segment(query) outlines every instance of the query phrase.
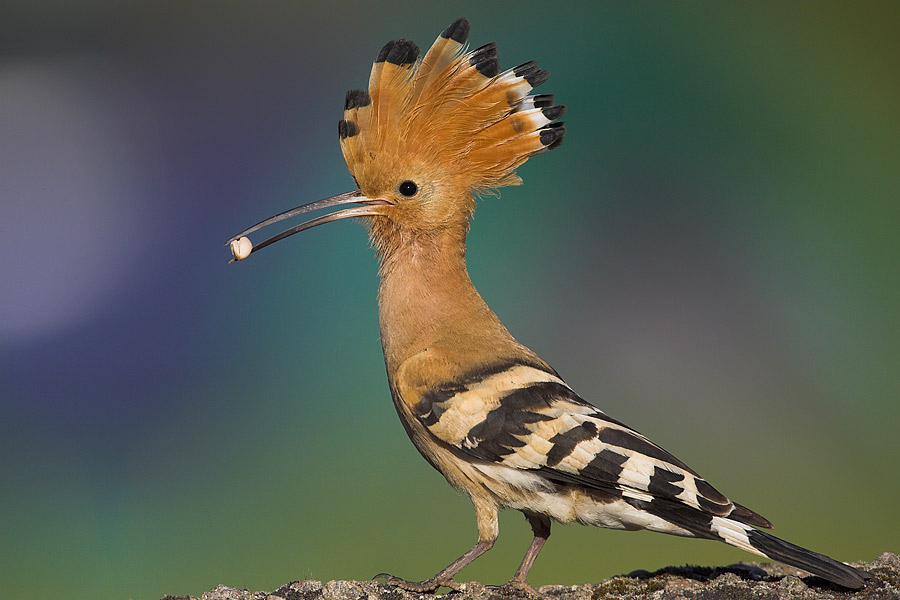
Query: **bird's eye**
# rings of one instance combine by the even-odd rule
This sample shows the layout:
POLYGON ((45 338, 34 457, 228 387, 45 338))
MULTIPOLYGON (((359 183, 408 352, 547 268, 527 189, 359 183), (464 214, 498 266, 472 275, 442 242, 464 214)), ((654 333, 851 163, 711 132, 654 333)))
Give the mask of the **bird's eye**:
POLYGON ((403 196, 410 197, 414 196, 418 192, 418 187, 416 183, 410 180, 405 180, 399 185, 398 190, 403 196))

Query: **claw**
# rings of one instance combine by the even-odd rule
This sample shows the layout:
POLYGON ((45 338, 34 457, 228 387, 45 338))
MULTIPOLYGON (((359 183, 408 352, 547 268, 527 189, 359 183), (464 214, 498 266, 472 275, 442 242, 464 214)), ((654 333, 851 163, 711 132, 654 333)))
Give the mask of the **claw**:
POLYGON ((542 594, 525 581, 514 578, 505 584, 501 585, 488 585, 487 588, 495 591, 505 598, 542 597, 542 594))
POLYGON ((433 592, 442 587, 446 587, 459 592, 462 585, 451 578, 443 578, 435 577, 419 582, 410 581, 385 573, 381 573, 373 577, 373 579, 384 579, 386 585, 393 585, 412 592, 433 592))

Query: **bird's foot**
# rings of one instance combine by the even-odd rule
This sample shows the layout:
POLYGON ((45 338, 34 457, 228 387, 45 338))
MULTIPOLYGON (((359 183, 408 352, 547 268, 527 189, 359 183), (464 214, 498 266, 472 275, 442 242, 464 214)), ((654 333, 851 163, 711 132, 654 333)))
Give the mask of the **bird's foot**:
POLYGON ((524 580, 514 578, 505 584, 498 586, 486 586, 498 592, 505 597, 509 596, 514 597, 538 597, 542 595, 539 592, 524 580))
POLYGON ((387 585, 393 585, 412 592, 434 592, 441 587, 446 587, 456 591, 460 591, 462 585, 450 577, 441 577, 439 574, 429 579, 418 582, 409 581, 386 573, 381 573, 372 578, 375 579, 384 579, 387 585))

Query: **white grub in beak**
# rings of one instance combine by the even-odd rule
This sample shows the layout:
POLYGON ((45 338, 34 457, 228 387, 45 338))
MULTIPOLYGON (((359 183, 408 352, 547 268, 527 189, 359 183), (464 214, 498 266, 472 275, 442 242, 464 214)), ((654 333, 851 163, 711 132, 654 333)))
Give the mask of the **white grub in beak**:
POLYGON ((230 248, 235 260, 240 261, 246 259, 250 254, 253 248, 251 241, 246 236, 230 241, 230 248))

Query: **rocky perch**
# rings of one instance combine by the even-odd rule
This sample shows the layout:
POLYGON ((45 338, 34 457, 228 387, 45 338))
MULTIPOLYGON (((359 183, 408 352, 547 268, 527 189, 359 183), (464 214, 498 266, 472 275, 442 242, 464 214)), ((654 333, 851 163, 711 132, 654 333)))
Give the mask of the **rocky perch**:
MULTIPOLYGON (((820 600, 855 599, 900 600, 900 556, 886 551, 873 561, 852 564, 869 572, 873 576, 862 590, 850 591, 787 566, 755 563, 740 563, 724 567, 668 567, 654 572, 638 571, 608 579, 598 584, 563 585, 545 585, 537 590, 541 597, 550 600, 688 600, 820 600)), ((522 592, 508 593, 477 582, 467 582, 461 591, 448 594, 426 594, 409 592, 374 581, 330 581, 325 583, 309 580, 287 584, 270 593, 239 590, 220 585, 197 598, 190 596, 165 596, 162 600, 501 600, 508 598, 527 599, 529 594, 522 592)))

